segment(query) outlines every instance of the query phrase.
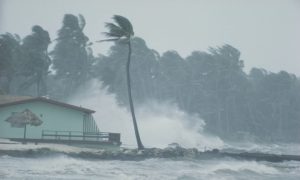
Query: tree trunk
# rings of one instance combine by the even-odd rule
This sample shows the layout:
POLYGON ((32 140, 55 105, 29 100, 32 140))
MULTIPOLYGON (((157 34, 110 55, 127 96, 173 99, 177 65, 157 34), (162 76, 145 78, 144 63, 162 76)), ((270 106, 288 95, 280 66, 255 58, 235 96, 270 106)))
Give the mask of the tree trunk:
POLYGON ((24 126, 24 142, 25 144, 26 136, 26 123, 24 126))
POLYGON ((130 108, 133 122, 135 134, 137 142, 138 148, 139 150, 144 149, 144 147, 141 141, 138 129, 138 127, 135 115, 133 103, 131 92, 131 88, 130 73, 130 69, 131 52, 131 42, 129 39, 128 46, 129 50, 128 54, 128 58, 126 66, 127 82, 128 93, 130 108))
POLYGON ((39 74, 37 76, 37 97, 40 97, 41 95, 40 87, 41 83, 41 78, 39 74))

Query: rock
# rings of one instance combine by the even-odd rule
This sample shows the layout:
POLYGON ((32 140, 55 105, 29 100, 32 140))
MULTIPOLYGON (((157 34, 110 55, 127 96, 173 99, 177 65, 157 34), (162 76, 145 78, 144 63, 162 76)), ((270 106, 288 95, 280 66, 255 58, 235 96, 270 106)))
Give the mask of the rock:
POLYGON ((180 158, 196 159, 200 160, 207 159, 215 159, 220 158, 229 157, 237 159, 262 161, 275 162, 289 161, 292 160, 296 161, 300 161, 300 156, 296 155, 278 155, 274 154, 254 153, 237 153, 221 152, 217 149, 201 152, 194 148, 186 149, 179 146, 174 147, 168 147, 164 149, 154 148, 147 148, 142 150, 132 149, 121 149, 117 151, 102 150, 97 152, 93 151, 68 152, 49 149, 50 148, 46 148, 19 150, 0 150, 0 155, 6 155, 16 157, 29 157, 34 158, 44 156, 49 156, 53 155, 62 154, 75 158, 94 159, 119 160, 133 160, 131 161, 139 160, 143 160, 149 158, 169 158, 173 159, 180 158))

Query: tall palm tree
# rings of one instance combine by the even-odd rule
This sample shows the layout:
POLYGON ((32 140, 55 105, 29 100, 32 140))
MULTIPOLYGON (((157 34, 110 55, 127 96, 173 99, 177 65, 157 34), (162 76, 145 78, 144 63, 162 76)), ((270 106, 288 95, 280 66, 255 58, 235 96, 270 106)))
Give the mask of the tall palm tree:
POLYGON ((134 33, 132 25, 128 19, 122 16, 118 15, 114 15, 112 19, 113 19, 115 23, 106 23, 106 27, 108 28, 108 32, 103 33, 110 39, 103 40, 99 41, 118 41, 124 43, 128 45, 128 57, 126 66, 127 82, 128 94, 131 113, 137 142, 138 148, 139 150, 144 149, 144 147, 141 141, 139 133, 136 119, 135 115, 134 108, 131 91, 130 69, 131 55, 132 50, 131 43, 131 39, 134 35, 134 33))

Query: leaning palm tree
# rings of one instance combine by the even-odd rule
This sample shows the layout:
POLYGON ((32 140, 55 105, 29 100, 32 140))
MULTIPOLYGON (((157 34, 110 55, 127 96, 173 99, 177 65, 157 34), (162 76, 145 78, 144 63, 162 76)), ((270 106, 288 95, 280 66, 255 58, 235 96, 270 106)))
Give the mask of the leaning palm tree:
POLYGON ((102 40, 99 42, 106 41, 112 41, 121 42, 127 44, 129 52, 128 53, 128 57, 126 66, 127 82, 128 94, 131 113, 137 142, 138 148, 139 150, 144 149, 144 147, 141 141, 138 129, 138 127, 135 115, 134 108, 131 91, 130 70, 129 71, 131 59, 131 50, 132 52, 131 43, 131 39, 134 35, 134 33, 132 25, 128 19, 122 16, 118 15, 114 15, 112 19, 113 19, 115 23, 106 23, 106 27, 108 28, 108 32, 104 32, 105 36, 109 38, 108 39, 102 40))

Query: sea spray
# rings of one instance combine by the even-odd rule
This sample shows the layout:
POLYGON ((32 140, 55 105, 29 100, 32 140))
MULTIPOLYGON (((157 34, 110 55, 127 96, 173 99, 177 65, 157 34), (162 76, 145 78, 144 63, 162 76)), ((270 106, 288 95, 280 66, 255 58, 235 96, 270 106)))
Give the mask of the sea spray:
POLYGON ((203 130, 205 127, 205 122, 201 119, 196 114, 192 115, 188 114, 183 111, 179 109, 177 105, 167 102, 150 101, 142 105, 137 108, 137 116, 140 120, 142 136, 145 142, 152 146, 163 148, 167 145, 174 142, 185 148, 193 148, 195 147, 202 150, 206 149, 219 148, 223 147, 223 142, 219 138, 206 134, 204 134, 203 130))
POLYGON ((103 160, 90 160, 79 158, 75 158, 63 155, 59 156, 40 158, 19 158, 7 156, 0 156, 0 179, 96 179, 162 179, 166 180, 173 179, 252 179, 289 179, 298 180, 300 175, 299 172, 300 162, 288 162, 276 163, 248 161, 242 161, 228 158, 220 159, 213 159, 197 161, 191 160, 187 160, 152 158, 141 161, 103 160))
MULTIPOLYGON (((205 122, 197 115, 191 115, 181 110, 174 104, 167 102, 160 102, 155 100, 139 105, 135 105, 137 119, 141 137, 143 142, 146 147, 157 147, 162 148, 166 147, 171 143, 177 143, 186 148, 190 147, 195 147, 201 150, 217 148, 221 148, 223 146, 223 142, 217 137, 203 133, 203 129, 205 126, 205 122)), ((88 82, 81 88, 78 91, 69 101, 71 104, 80 105, 95 110, 94 118, 101 131, 110 132, 116 132, 121 133, 121 139, 124 146, 129 147, 135 147, 135 140, 133 127, 131 117, 127 109, 118 105, 115 95, 108 92, 106 87, 103 87, 101 81, 93 80, 88 82)))

